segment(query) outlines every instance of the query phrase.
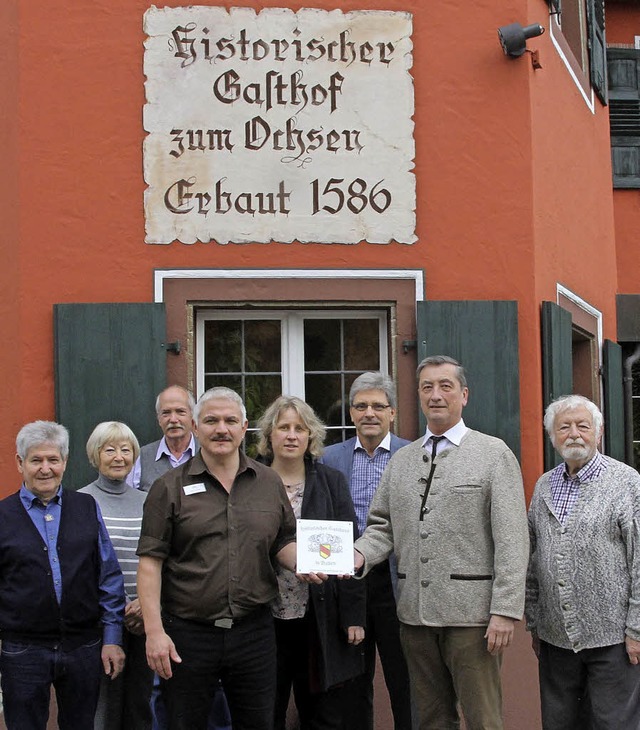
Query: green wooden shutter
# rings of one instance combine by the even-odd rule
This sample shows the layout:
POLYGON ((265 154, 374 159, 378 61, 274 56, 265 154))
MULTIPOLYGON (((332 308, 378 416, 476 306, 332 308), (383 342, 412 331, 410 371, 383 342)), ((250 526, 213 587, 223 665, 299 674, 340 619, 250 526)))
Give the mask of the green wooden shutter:
POLYGON ((607 105, 607 75, 605 29, 605 9, 604 0, 587 0, 588 37, 589 41, 588 45, 589 51, 591 84, 598 97, 603 104, 607 105))
POLYGON ((605 340, 603 350, 604 422, 604 447, 605 453, 618 460, 625 462, 625 438, 622 351, 621 345, 609 340, 605 340))
POLYGON ((617 325, 616 338, 618 342, 629 343, 640 343, 640 294, 616 294, 616 309, 617 325))
POLYGON ((154 408, 156 394, 166 386, 165 323, 164 304, 60 304, 54 305, 54 335, 56 419, 70 430, 70 455, 64 479, 65 486, 76 490, 95 479, 96 472, 88 463, 85 449, 86 441, 97 423, 107 420, 123 421, 131 427, 142 445, 158 437, 154 408))
MULTIPOLYGON (((417 303, 419 358, 439 354, 452 356, 465 367, 469 386, 469 401, 462 416, 468 426, 503 439, 519 458, 520 454, 520 405, 517 301, 430 301, 417 303)), ((424 431, 424 417, 419 427, 424 431)))
POLYGON ((607 60, 609 87, 609 105, 613 182, 614 188, 629 189, 640 188, 640 50, 628 48, 608 48, 607 53, 607 60))
MULTIPOLYGON (((573 390, 572 341, 572 320, 570 312, 551 302, 542 302, 542 328, 543 394, 543 406, 545 410, 552 401, 561 396, 571 394, 573 390)), ((545 471, 550 469, 561 461, 545 433, 544 460, 545 471)))

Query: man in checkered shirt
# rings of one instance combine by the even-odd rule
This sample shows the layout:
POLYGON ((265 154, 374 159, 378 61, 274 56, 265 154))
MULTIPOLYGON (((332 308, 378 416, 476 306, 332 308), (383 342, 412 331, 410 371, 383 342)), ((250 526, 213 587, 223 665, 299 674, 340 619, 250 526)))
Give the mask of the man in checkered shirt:
POLYGON ((634 469, 598 452, 604 420, 596 405, 583 396, 571 395, 554 400, 545 413, 544 424, 553 444, 564 462, 538 479, 529 510, 531 554, 527 580, 526 617, 539 663, 543 729, 555 730, 591 727, 601 730, 626 730, 640 727, 640 474, 634 469))

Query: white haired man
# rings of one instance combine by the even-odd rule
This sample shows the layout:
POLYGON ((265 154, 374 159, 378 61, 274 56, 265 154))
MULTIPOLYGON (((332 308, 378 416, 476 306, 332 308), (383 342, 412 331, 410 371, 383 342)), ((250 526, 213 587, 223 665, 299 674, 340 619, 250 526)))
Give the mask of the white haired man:
POLYGON ((0 663, 4 701, 4 719, 9 730, 41 730, 47 725, 51 687, 55 689, 58 706, 58 725, 61 730, 93 730, 102 672, 115 679, 123 669, 125 656, 121 646, 125 601, 123 577, 99 509, 93 497, 61 488, 69 451, 69 435, 64 425, 46 421, 37 421, 23 426, 16 439, 18 469, 24 479, 20 490, 0 502, 0 633, 2 640, 0 663))
POLYGON ((581 395, 562 396, 547 407, 544 425, 563 463, 541 476, 536 485, 529 511, 531 550, 527 581, 526 602, 527 628, 531 631, 534 649, 538 654, 543 730, 571 730, 589 726, 601 730, 627 730, 640 727, 640 476, 636 470, 598 452, 603 426, 602 414, 594 403, 581 395))

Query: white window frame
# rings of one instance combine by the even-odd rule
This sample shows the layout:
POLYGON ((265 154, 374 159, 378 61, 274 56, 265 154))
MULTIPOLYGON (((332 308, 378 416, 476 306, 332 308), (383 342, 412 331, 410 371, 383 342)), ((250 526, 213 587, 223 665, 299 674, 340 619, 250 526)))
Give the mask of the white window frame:
MULTIPOLYGON (((549 22, 550 36, 554 46, 582 97, 587 107, 593 115, 595 112, 595 95, 591 84, 587 89, 578 76, 577 76, 558 39, 558 35, 562 35, 562 28, 558 20, 556 15, 549 15, 549 22)), ((590 72, 587 64, 586 76, 590 79, 590 72)), ((585 11, 585 7, 581 4, 580 9, 581 15, 585 11)), ((589 30, 587 22, 587 38, 586 42, 588 43, 588 36, 589 30)), ((579 63, 579 58, 575 60, 579 63)))
POLYGON ((573 291, 561 284, 556 283, 556 302, 560 307, 560 296, 562 295, 591 316, 596 321, 597 335, 597 342, 599 358, 599 366, 602 362, 603 332, 603 313, 573 291))
MULTIPOLYGON (((561 307, 560 297, 562 296, 587 313, 596 320, 596 339, 597 345, 596 350, 598 359, 597 364, 599 374, 598 385, 600 404, 604 403, 604 387, 602 375, 602 363, 603 359, 602 354, 604 337, 603 334, 603 313, 573 291, 559 283, 556 283, 556 303, 561 307)), ((602 447, 605 447, 604 431, 602 437, 602 447)))
POLYGON ((379 359, 381 372, 388 375, 388 360, 389 356, 388 343, 388 310, 377 307, 369 309, 338 309, 326 308, 295 310, 266 308, 258 310, 203 308, 196 312, 196 399, 204 392, 204 323, 209 320, 252 320, 279 320, 282 324, 281 352, 282 384, 283 393, 300 397, 305 401, 304 364, 304 347, 303 328, 305 319, 376 319, 379 323, 379 359))
POLYGON ((198 269, 181 268, 183 269, 154 269, 153 279, 154 301, 160 303, 164 301, 164 281, 175 280, 200 279, 204 280, 213 279, 227 279, 241 281, 245 279, 307 279, 312 280, 333 279, 374 280, 378 279, 395 280, 409 280, 414 282, 416 301, 423 301, 425 296, 424 269, 396 269, 392 268, 382 269, 218 269, 214 268, 198 269))

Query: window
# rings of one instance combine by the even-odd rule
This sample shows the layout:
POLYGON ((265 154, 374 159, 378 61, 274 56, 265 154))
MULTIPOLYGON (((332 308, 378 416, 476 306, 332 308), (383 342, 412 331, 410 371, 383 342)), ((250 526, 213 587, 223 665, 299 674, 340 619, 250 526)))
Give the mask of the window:
POLYGON ((572 321, 571 332, 571 349, 573 392, 584 396, 594 401, 597 405, 601 405, 600 368, 600 349, 602 345, 602 314, 577 295, 564 287, 558 285, 557 303, 571 314, 572 321))
POLYGON ((600 400, 599 367, 598 346, 596 339, 596 333, 588 331, 574 324, 572 328, 572 354, 573 388, 574 393, 583 395, 598 404, 600 400))
MULTIPOLYGON (((214 268, 192 269, 157 269, 154 273, 154 297, 166 310, 166 342, 180 344, 165 358, 167 383, 184 384, 196 395, 204 390, 204 318, 217 319, 223 312, 230 320, 250 320, 252 316, 259 320, 278 319, 281 337, 291 337, 292 315, 323 320, 356 320, 361 327, 365 319, 377 318, 379 322, 379 358, 367 358, 366 369, 377 366, 394 377, 398 390, 398 405, 393 431, 408 439, 417 437, 418 405, 415 393, 416 341, 416 302, 424 299, 424 272, 420 269, 403 269, 228 269, 214 268), (280 315, 286 315, 287 324, 281 322, 280 315)), ((283 341, 279 368, 264 370, 265 375, 277 375, 282 378, 282 388, 296 395, 303 394, 314 405, 309 388, 305 385, 303 347, 291 348, 283 341), (303 373, 296 382, 301 383, 294 391, 293 373, 303 373), (297 367, 289 367, 288 352, 297 367)), ((341 427, 333 427, 330 438, 337 441, 341 430, 350 435, 350 423, 341 427)), ((293 343, 304 343, 298 329, 293 343)), ((345 366, 345 379, 355 375, 345 366)), ((359 352, 365 352, 361 336, 359 352)), ((244 374, 248 373, 245 355, 244 374)))
POLYGON ((590 89, 593 89, 602 103, 607 104, 604 0, 548 0, 553 14, 550 19, 550 28, 553 41, 586 99, 590 104, 591 98, 590 89))
MULTIPOLYGON (((354 379, 367 370, 388 370, 388 311, 376 309, 348 310, 300 310, 297 306, 296 310, 263 310, 259 311, 200 309, 197 314, 196 350, 197 354, 197 394, 216 385, 228 386, 241 394, 247 407, 250 432, 267 405, 282 393, 299 396, 312 406, 328 427, 327 444, 341 441, 354 433, 348 410, 348 391, 354 379)), ((253 440, 249 433, 248 444, 253 440)))
MULTIPOLYGON (((589 398, 599 405, 601 401, 600 364, 600 351, 603 345, 602 330, 602 314, 580 297, 565 287, 557 284, 557 304, 550 302, 542 302, 543 404, 545 408, 558 397, 572 393, 577 393, 589 398)), ((546 471, 559 463, 560 459, 548 438, 544 440, 544 462, 546 471)))
POLYGON ((611 146, 613 177, 613 187, 621 189, 640 189, 640 50, 628 47, 608 47, 607 52, 611 146))
POLYGON ((558 20, 560 28, 574 56, 583 72, 588 74, 587 33, 587 17, 586 4, 585 0, 564 0, 558 20))

